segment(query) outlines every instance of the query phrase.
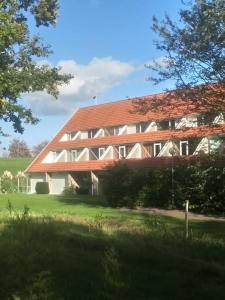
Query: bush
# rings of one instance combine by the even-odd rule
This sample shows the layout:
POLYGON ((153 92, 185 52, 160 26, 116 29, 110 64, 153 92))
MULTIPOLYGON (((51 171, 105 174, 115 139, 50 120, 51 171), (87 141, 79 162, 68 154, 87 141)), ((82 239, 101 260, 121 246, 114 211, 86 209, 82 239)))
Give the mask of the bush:
POLYGON ((75 190, 75 192, 79 195, 88 195, 89 193, 89 189, 85 187, 79 187, 78 189, 78 186, 75 190))
POLYGON ((102 180, 103 186, 103 194, 105 195, 109 205, 113 207, 119 207, 124 206, 129 207, 140 206, 166 208, 176 208, 180 209, 184 207, 185 200, 189 200, 192 209, 202 212, 221 212, 225 213, 225 176, 224 157, 212 156, 204 156, 191 163, 181 163, 174 166, 173 169, 169 167, 145 169, 133 169, 122 163, 118 164, 107 170, 105 175, 102 180))
POLYGON ((69 187, 65 187, 62 194, 63 194, 63 196, 69 197, 73 196, 77 194, 76 189, 74 185, 70 185, 69 187))
POLYGON ((35 188, 37 194, 49 194, 49 186, 48 182, 37 182, 35 188))
POLYGON ((17 186, 16 181, 11 172, 6 170, 3 174, 0 179, 0 191, 3 193, 12 193, 16 191, 17 190, 17 186))
POLYGON ((128 168, 125 164, 119 164, 114 167, 109 169, 108 169, 105 175, 102 179, 103 185, 103 194, 105 195, 110 206, 115 207, 119 206, 120 207, 124 206, 133 207, 137 199, 138 194, 143 185, 148 182, 148 177, 145 172, 141 169, 133 169, 128 168))

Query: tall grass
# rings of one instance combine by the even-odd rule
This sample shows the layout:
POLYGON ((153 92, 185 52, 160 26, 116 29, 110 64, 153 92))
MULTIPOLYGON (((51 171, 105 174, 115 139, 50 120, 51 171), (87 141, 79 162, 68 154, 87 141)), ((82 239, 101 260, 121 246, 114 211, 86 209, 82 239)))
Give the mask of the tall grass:
POLYGON ((144 215, 142 219, 137 220, 105 218, 101 215, 91 216, 56 216, 55 218, 42 216, 34 217, 26 207, 22 211, 15 210, 10 205, 10 213, 5 220, 1 220, 0 255, 0 299, 55 299, 146 299, 185 299, 223 299, 225 290, 224 282, 225 278, 225 241, 224 236, 218 237, 203 232, 202 227, 194 226, 189 241, 185 240, 183 228, 183 224, 177 223, 176 227, 165 218, 144 215))

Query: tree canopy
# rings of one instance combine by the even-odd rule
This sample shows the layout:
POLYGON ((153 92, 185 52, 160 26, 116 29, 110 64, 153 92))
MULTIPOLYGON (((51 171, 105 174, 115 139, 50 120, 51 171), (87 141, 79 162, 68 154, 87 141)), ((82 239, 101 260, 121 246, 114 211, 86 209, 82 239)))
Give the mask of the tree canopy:
POLYGON ((13 139, 10 144, 8 149, 9 153, 9 157, 30 157, 31 155, 29 148, 25 141, 17 139, 13 139))
MULTIPOLYGON (((155 42, 156 48, 162 52, 164 64, 155 61, 147 67, 156 73, 150 79, 156 84, 160 83, 166 80, 172 80, 175 82, 176 90, 171 92, 183 100, 188 100, 192 99, 198 106, 203 107, 210 111, 220 110, 224 110, 225 106, 224 97, 225 99, 225 0, 193 0, 191 1, 183 0, 184 8, 179 11, 180 23, 173 22, 167 14, 161 22, 154 16, 153 21, 152 29, 158 36, 158 40, 155 42)), ((153 106, 157 105, 157 101, 153 102, 153 106)), ((170 91, 168 98, 172 96, 170 91)), ((144 109, 150 109, 149 106, 144 109)))
POLYGON ((43 141, 38 144, 33 146, 32 151, 33 158, 34 156, 35 158, 38 154, 39 156, 39 154, 48 143, 48 141, 44 140, 46 141, 43 141))
MULTIPOLYGON (((60 84, 67 83, 71 77, 70 75, 64 75, 60 74, 59 69, 46 64, 40 64, 37 60, 41 58, 46 58, 51 54, 51 50, 50 46, 43 43, 41 37, 37 35, 32 35, 29 26, 30 22, 30 18, 34 18, 36 26, 50 26, 55 25, 58 13, 58 0, 2 0, 0 3, 0 120, 11 123, 15 132, 22 133, 24 129, 22 124, 27 123, 36 124, 38 120, 32 113, 31 109, 25 107, 21 98, 23 93, 39 91, 46 91, 55 97, 58 95, 58 87, 60 84)), ((4 134, 1 127, 0 128, 0 133, 4 134)))

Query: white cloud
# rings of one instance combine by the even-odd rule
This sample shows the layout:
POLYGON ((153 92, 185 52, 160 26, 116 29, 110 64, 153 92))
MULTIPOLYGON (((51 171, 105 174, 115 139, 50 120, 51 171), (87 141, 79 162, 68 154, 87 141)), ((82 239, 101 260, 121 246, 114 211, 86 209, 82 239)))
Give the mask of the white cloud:
POLYGON ((146 67, 150 67, 156 65, 161 67, 162 68, 167 68, 169 65, 170 61, 168 57, 162 56, 160 57, 158 57, 158 58, 147 61, 145 64, 146 67))
POLYGON ((74 75, 74 77, 68 85, 63 85, 59 87, 60 96, 57 100, 45 92, 37 92, 30 94, 25 94, 23 98, 31 108, 33 112, 40 114, 48 115, 70 113, 81 103, 91 99, 94 96, 99 96, 119 84, 131 73, 135 71, 135 67, 131 64, 117 60, 115 60, 110 57, 104 58, 94 58, 86 65, 79 64, 73 60, 62 60, 56 65, 61 68, 61 73, 70 73, 74 75))

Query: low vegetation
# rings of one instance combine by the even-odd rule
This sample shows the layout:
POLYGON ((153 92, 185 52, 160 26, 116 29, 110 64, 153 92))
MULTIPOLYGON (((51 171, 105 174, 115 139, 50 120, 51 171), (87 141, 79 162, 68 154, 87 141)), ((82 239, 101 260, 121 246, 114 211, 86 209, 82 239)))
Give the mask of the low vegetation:
POLYGON ((48 182, 37 182, 35 188, 37 194, 49 194, 49 186, 48 182))
POLYGON ((0 223, 1 236, 0 243, 0 287, 1 299, 130 299, 222 299, 225 291, 224 283, 225 277, 225 222, 190 222, 190 240, 184 240, 184 222, 176 219, 154 215, 135 213, 107 207, 103 199, 93 198, 86 196, 75 196, 71 198, 63 198, 47 195, 33 195, 10 194, 1 196, 0 207, 1 214, 0 223))
POLYGON ((121 206, 132 207, 137 206, 152 207, 175 208, 182 209, 186 199, 189 200, 191 209, 197 211, 208 213, 225 213, 225 169, 224 164, 225 160, 225 156, 209 156, 204 155, 196 161, 182 163, 174 165, 171 159, 171 167, 152 168, 150 169, 136 168, 130 168, 126 165, 121 163, 110 168, 102 178, 103 186, 103 191, 110 206, 115 207, 121 206))

